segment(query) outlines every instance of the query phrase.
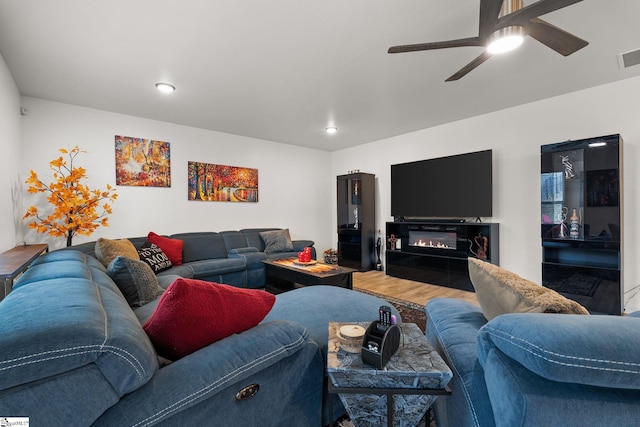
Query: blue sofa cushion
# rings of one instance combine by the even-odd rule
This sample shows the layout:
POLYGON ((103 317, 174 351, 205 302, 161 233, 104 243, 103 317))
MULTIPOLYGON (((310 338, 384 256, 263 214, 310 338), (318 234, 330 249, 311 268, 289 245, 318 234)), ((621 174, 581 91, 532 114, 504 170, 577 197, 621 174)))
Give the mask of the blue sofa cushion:
POLYGON ((208 426, 212 425, 241 426, 320 426, 318 401, 322 383, 322 359, 316 346, 307 340, 304 328, 293 323, 276 321, 262 324, 241 333, 233 335, 206 347, 159 370, 154 379, 139 390, 123 398, 97 421, 94 426, 145 426, 158 425, 208 426), (258 384, 260 388, 256 396, 247 401, 237 401, 234 396, 241 388, 250 384, 258 384), (295 415, 302 411, 318 413, 316 424, 305 421, 295 422, 295 415), (252 412, 242 417, 255 422, 236 422, 241 412, 252 412), (317 395, 312 408, 307 402, 309 393, 317 395), (288 374, 281 374, 277 367, 284 362, 283 368, 288 374), (300 358, 306 352, 306 357, 300 358))
POLYGON ((478 355, 480 362, 484 365, 491 350, 497 349, 529 370, 544 378, 554 381, 624 389, 640 389, 640 318, 632 317, 602 316, 586 316, 562 314, 507 314, 497 317, 480 329, 478 336, 478 355))
POLYGON ((184 242, 183 253, 183 257, 182 261, 185 263, 202 260, 226 258, 228 252, 223 238, 219 233, 213 232, 195 232, 191 233, 172 234, 171 238, 182 240, 184 242))
POLYGON ((626 390, 550 381, 530 371, 495 348, 489 351, 485 365, 485 376, 490 399, 495 415, 495 425, 507 427, 517 426, 522 427, 557 426, 570 427, 599 426, 638 426, 638 403, 640 399, 640 390, 626 390))
MULTIPOLYGON (((325 357, 327 353, 328 336, 327 310, 335 314, 329 321, 344 322, 351 322, 372 321, 378 319, 378 310, 381 305, 389 305, 389 303, 377 297, 359 292, 338 287, 325 285, 315 285, 301 288, 277 295, 274 306, 266 317, 264 321, 279 320, 289 320, 300 324, 307 328, 311 339, 315 341, 322 350, 325 357)), ((391 307, 394 314, 401 323, 401 317, 395 308, 391 307)))
POLYGON ((162 290, 159 286, 158 279, 149 265, 143 261, 131 259, 123 256, 117 256, 109 265, 107 269, 107 273, 117 285, 130 306, 142 306, 154 300, 162 290))
POLYGON ((438 298, 429 301, 426 307, 427 323, 427 338, 442 356, 455 375, 449 385, 452 391, 452 395, 439 397, 436 401, 436 414, 440 422, 447 420, 443 425, 458 426, 479 426, 486 427, 493 426, 493 412, 485 382, 484 371, 477 359, 476 342, 478 331, 487 321, 479 307, 465 301, 449 298, 438 298))
POLYGON ((239 258, 226 258, 222 259, 212 259, 190 262, 189 265, 193 272, 193 278, 201 278, 237 272, 244 271, 246 267, 244 260, 239 258))
POLYGON ((253 228, 249 229, 244 229, 238 230, 246 236, 248 246, 257 248, 259 251, 263 252, 265 248, 265 244, 260 235, 261 232, 267 231, 280 230, 277 228, 253 228))
POLYGON ((94 260, 93 266, 99 265, 103 271, 105 267, 96 259, 75 251, 55 251, 47 254, 36 259, 29 267, 14 283, 12 288, 14 291, 23 285, 31 283, 59 278, 80 278, 90 280, 92 275, 90 267, 85 264, 88 260, 94 260), (69 269, 66 261, 75 261, 85 265, 82 266, 78 265, 73 269, 69 269))
POLYGON ((0 318, 5 319, 0 328, 0 370, 0 390, 79 369, 87 365, 95 364, 116 393, 121 396, 136 389, 148 381, 158 367, 157 356, 148 338, 120 292, 86 279, 73 277, 75 266, 67 261, 66 266, 71 272, 69 278, 54 279, 25 284, 12 292, 0 303, 0 318))
POLYGON ((157 277, 162 277, 167 275, 170 276, 178 276, 186 278, 194 278, 194 272, 190 265, 191 264, 175 265, 164 271, 157 273, 157 277))
POLYGON ((219 233, 223 238, 227 249, 229 252, 234 249, 245 248, 249 247, 246 237, 244 234, 238 231, 223 231, 219 233))

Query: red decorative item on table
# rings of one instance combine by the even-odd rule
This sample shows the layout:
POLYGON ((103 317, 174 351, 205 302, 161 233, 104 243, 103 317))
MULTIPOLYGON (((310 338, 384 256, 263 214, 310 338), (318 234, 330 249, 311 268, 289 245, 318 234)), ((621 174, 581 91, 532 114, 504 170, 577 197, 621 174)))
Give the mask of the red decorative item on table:
POLYGON ((302 262, 311 262, 311 248, 309 247, 305 247, 302 252, 303 254, 303 258, 302 262))

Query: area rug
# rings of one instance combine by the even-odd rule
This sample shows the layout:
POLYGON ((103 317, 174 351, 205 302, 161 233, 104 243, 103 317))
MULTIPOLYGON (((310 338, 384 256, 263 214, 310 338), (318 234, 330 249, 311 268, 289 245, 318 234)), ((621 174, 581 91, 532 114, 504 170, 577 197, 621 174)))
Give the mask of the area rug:
POLYGON ((426 330, 426 320, 425 307, 419 304, 381 294, 357 288, 353 290, 371 295, 386 300, 396 308, 402 317, 402 321, 405 323, 415 323, 424 333, 426 330))

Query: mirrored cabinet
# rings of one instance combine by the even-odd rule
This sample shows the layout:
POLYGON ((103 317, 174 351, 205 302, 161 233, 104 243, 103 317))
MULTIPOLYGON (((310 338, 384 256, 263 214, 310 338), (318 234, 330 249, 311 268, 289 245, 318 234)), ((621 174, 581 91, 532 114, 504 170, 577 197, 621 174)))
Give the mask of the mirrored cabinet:
POLYGON ((541 146, 541 171, 540 180, 541 196, 542 280, 544 285, 578 302, 594 313, 600 313, 620 315, 623 311, 622 262, 622 140, 619 134, 546 145, 541 146))
POLYGON ((375 228, 375 174, 357 173, 337 176, 337 206, 338 236, 338 265, 356 269, 360 271, 367 271, 373 269, 375 264, 374 246, 375 228))

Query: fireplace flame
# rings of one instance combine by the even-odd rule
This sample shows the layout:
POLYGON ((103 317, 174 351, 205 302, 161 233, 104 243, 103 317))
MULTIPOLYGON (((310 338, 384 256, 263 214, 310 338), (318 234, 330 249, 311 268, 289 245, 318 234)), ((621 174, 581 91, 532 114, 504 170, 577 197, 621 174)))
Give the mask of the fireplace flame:
POLYGON ((424 240, 420 239, 413 243, 412 242, 412 246, 422 247, 426 247, 442 249, 451 249, 451 247, 444 243, 436 241, 434 244, 432 240, 428 241, 428 242, 424 240))

